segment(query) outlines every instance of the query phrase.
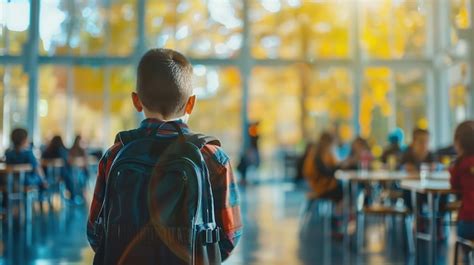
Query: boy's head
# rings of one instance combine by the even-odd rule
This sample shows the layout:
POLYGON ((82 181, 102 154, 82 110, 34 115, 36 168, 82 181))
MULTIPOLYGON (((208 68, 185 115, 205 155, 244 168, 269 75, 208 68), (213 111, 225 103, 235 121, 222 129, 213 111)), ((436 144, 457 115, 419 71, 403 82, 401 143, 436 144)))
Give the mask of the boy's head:
POLYGON ((26 130, 21 128, 16 128, 18 129, 14 129, 11 134, 11 140, 14 148, 16 149, 20 149, 24 147, 27 144, 28 134, 26 130))
POLYGON ((413 131, 413 137, 412 135, 413 140, 412 147, 416 153, 423 153, 428 151, 429 147, 429 135, 430 137, 428 130, 418 128, 413 131))
POLYGON ((168 49, 152 49, 143 55, 139 63, 137 70, 137 83, 136 92, 132 93, 132 97, 135 108, 140 112, 144 110, 145 116, 167 120, 180 117, 186 114, 191 114, 195 101, 192 90, 192 67, 189 61, 181 53, 168 49))

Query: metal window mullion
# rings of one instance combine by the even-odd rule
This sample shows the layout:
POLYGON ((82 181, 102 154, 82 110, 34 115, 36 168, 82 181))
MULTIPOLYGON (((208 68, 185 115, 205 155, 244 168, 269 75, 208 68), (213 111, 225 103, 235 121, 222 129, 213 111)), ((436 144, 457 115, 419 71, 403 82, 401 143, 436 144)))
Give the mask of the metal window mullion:
POLYGON ((469 37, 469 69, 470 73, 469 80, 469 92, 470 96, 469 109, 469 117, 470 119, 474 119, 474 3, 471 2, 473 1, 469 1, 470 18, 469 37))
POLYGON ((447 46, 449 43, 449 5, 448 1, 442 0, 435 0, 433 8, 433 28, 439 30, 434 30, 433 41, 435 44, 433 67, 434 71, 434 77, 435 81, 434 86, 435 96, 434 101, 428 101, 435 104, 435 119, 430 121, 430 123, 434 122, 435 134, 434 145, 438 147, 449 144, 450 142, 450 127, 449 123, 450 119, 449 96, 448 84, 446 76, 446 68, 449 66, 443 61, 447 55, 447 46))
POLYGON ((74 127, 74 119, 73 115, 74 101, 74 84, 75 82, 74 69, 72 65, 67 66, 67 81, 66 102, 67 100, 66 109, 66 118, 65 122, 66 126, 66 141, 68 145, 72 145, 74 137, 75 132, 74 127))
POLYGON ((359 9, 359 5, 357 1, 352 1, 352 29, 353 35, 351 41, 352 52, 353 62, 352 64, 353 84, 354 89, 353 94, 353 126, 355 135, 360 135, 360 107, 362 84, 362 77, 363 73, 364 65, 362 61, 361 54, 362 53, 359 40, 360 34, 359 35, 360 25, 361 22, 359 18, 360 11, 359 9))
MULTIPOLYGON (((10 115, 10 77, 11 79, 10 66, 5 64, 3 79, 3 88, 4 86, 2 98, 3 102, 3 119, 2 121, 3 125, 2 127, 3 131, 2 140, 2 144, 4 148, 8 148, 10 143, 10 139, 9 135, 11 130, 10 115)), ((10 44, 9 36, 9 32, 5 24, 2 26, 5 28, 4 32, 5 36, 4 41, 4 45, 6 53, 8 53, 10 44)), ((6 8, 2 11, 3 13, 2 17, 6 17, 6 12, 7 12, 6 8)))
POLYGON ((111 69, 107 66, 104 70, 104 92, 103 96, 104 100, 103 125, 103 128, 104 132, 102 136, 102 146, 105 150, 110 144, 109 140, 110 142, 109 136, 111 132, 111 98, 110 93, 111 95, 110 77, 111 77, 110 73, 111 69))
POLYGON ((28 75, 28 122, 28 129, 32 137, 33 144, 40 144, 40 138, 38 108, 39 95, 38 86, 38 62, 39 24, 40 0, 30 0, 30 15, 29 36, 28 41, 23 50, 23 56, 25 56, 25 69, 27 69, 28 75))
MULTIPOLYGON (((103 137, 102 144, 104 149, 108 148, 109 143, 108 141, 111 130, 110 125, 111 127, 111 116, 112 112, 111 107, 111 87, 110 83, 111 73, 111 66, 107 65, 104 69, 103 100, 104 103, 103 120, 104 129, 102 137, 103 137)), ((105 41, 104 46, 101 54, 106 58, 108 53, 110 42, 111 32, 109 16, 110 12, 111 4, 111 0, 104 0, 104 8, 107 16, 105 23, 105 41)))
MULTIPOLYGON (((69 146, 72 146, 75 137, 74 118, 73 114, 75 102, 74 98, 75 82, 74 66, 72 63, 67 65, 67 76, 66 99, 67 102, 66 107, 66 115, 65 119, 66 129, 66 141, 69 146)), ((76 11, 75 1, 68 1, 67 8, 70 15, 70 21, 67 27, 67 35, 66 44, 68 48, 68 56, 73 56, 73 52, 71 47, 71 43, 76 17, 76 11)))
POLYGON ((238 62, 238 64, 242 80, 242 99, 241 103, 242 135, 243 151, 249 146, 250 142, 249 135, 248 137, 247 127, 249 123, 248 114, 248 104, 250 99, 249 95, 250 83, 250 77, 253 65, 253 62, 250 47, 250 32, 249 9, 249 0, 243 0, 243 23, 242 46, 240 56, 238 62))
MULTIPOLYGON (((145 12, 147 0, 138 0, 137 5, 137 43, 135 47, 133 62, 134 62, 133 67, 137 68, 142 55, 147 48, 146 41, 146 29, 145 18, 146 14, 145 12)), ((144 112, 135 112, 135 123, 138 125, 145 117, 144 112)))

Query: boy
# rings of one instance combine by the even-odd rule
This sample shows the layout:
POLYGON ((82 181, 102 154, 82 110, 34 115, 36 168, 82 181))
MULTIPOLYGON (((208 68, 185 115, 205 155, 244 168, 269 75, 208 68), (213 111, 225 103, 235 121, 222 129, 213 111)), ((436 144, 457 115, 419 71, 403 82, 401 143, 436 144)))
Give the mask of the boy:
POLYGON ((413 131, 413 137, 412 143, 406 151, 402 155, 400 163, 403 168, 408 172, 419 172, 421 165, 425 163, 431 166, 435 163, 435 158, 433 153, 429 151, 429 138, 430 136, 427 130, 418 128, 413 131))
MULTIPOLYGON (((192 112, 197 98, 192 94, 192 67, 188 60, 181 54, 175 51, 167 49, 152 49, 143 56, 137 68, 137 83, 136 92, 131 93, 133 104, 138 112, 143 112, 146 118, 141 124, 137 131, 148 136, 156 132, 158 137, 170 138, 170 135, 177 135, 175 128, 164 121, 175 121, 185 134, 190 131, 186 124, 187 118, 192 112)), ((218 147, 214 145, 205 145, 201 151, 209 170, 210 180, 214 197, 214 210, 217 224, 222 230, 219 246, 222 259, 226 259, 237 244, 242 232, 238 192, 228 156, 218 147)), ((94 232, 94 224, 98 217, 104 201, 105 189, 109 172, 113 161, 117 154, 123 147, 122 143, 116 139, 115 143, 106 153, 100 161, 94 195, 91 206, 87 229, 88 238, 92 248, 96 253, 101 242, 94 232)), ((154 264, 167 264, 166 260, 156 260, 154 264)), ((176 138, 171 137, 170 141, 176 138)))
POLYGON ((46 189, 48 185, 44 175, 43 171, 31 149, 28 145, 28 133, 25 129, 17 128, 12 131, 11 136, 11 140, 14 147, 6 151, 5 155, 6 159, 6 163, 10 165, 25 164, 29 164, 33 167, 33 172, 27 176, 25 185, 32 186, 37 186, 41 190, 46 189))

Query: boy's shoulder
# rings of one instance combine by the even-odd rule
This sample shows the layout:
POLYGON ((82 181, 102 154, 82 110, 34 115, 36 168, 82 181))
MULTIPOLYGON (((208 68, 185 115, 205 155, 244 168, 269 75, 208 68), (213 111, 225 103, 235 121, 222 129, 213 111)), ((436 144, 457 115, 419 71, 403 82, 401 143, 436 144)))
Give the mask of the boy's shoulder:
MULTIPOLYGON (((202 148, 203 154, 207 155, 211 157, 216 160, 216 161, 224 164, 224 163, 228 162, 229 158, 229 157, 226 153, 221 146, 213 144, 209 143, 211 144, 207 144, 202 148)), ((104 153, 103 158, 109 158, 114 156, 123 148, 123 144, 119 137, 118 133, 117 136, 115 140, 113 145, 107 149, 108 150, 104 153)), ((126 132, 136 132, 139 130, 131 130, 126 132)))
POLYGON ((225 152, 222 147, 215 145, 211 144, 207 144, 201 149, 202 153, 205 158, 209 158, 218 163, 219 164, 224 165, 228 163, 230 159, 228 155, 225 152))

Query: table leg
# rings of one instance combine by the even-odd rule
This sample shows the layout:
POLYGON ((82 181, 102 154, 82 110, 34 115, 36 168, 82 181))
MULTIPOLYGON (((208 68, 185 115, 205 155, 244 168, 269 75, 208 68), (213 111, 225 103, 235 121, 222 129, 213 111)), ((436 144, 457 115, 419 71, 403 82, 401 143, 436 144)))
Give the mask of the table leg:
POLYGON ((429 212, 430 222, 430 234, 431 240, 427 243, 429 243, 429 252, 428 250, 430 264, 436 264, 436 256, 437 238, 438 240, 437 231, 437 218, 439 202, 439 194, 429 193, 428 196, 428 203, 430 214, 429 212))
POLYGON ((343 244, 345 248, 349 248, 350 243, 349 232, 348 225, 349 227, 350 213, 350 188, 349 181, 345 180, 342 182, 343 188, 343 223, 344 231, 343 244))
POLYGON ((414 242, 415 264, 418 264, 418 217, 418 211, 417 192, 415 191, 411 191, 411 197, 413 221, 413 226, 414 242))
POLYGON ((13 173, 8 173, 7 176, 7 189, 6 200, 7 207, 6 211, 7 217, 8 226, 9 236, 11 231, 12 233, 13 227, 13 213, 12 209, 13 209, 12 205, 12 201, 11 197, 13 194, 13 184, 14 186, 13 179, 13 173))

